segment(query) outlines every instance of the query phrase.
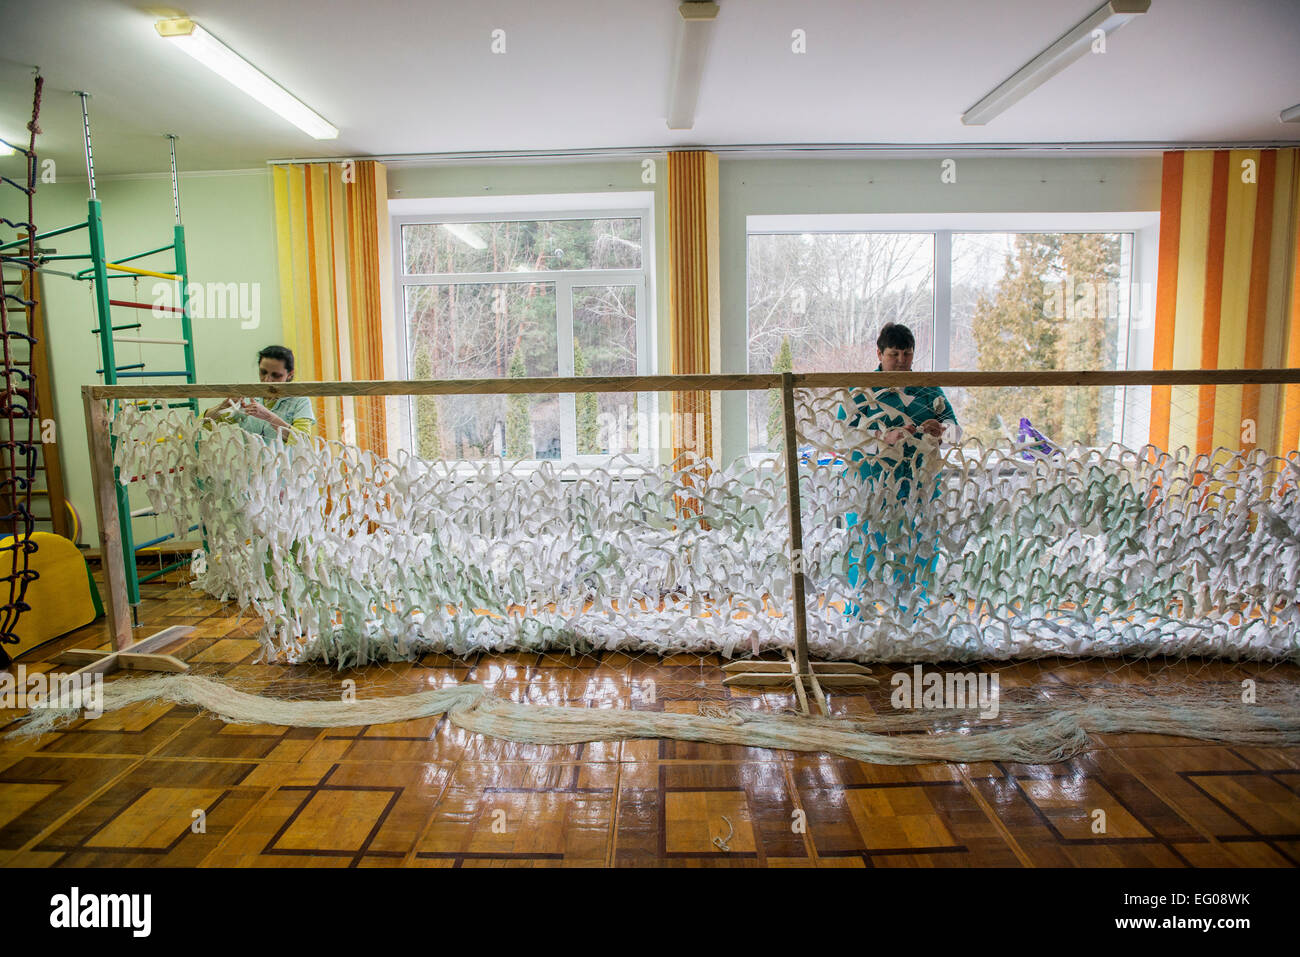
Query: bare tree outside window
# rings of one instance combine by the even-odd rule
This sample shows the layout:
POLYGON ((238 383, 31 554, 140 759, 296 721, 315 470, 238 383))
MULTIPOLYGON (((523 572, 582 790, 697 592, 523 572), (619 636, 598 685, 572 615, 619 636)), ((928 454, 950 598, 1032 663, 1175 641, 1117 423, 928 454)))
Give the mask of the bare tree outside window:
MULTIPOLYGON (((412 223, 401 226, 408 369, 418 378, 484 378, 557 376, 561 370, 558 296, 563 288, 573 317, 574 374, 629 375, 637 373, 637 285, 582 283, 571 274, 594 270, 642 270, 642 221, 637 218, 412 223), (569 277, 546 282, 535 275, 549 273, 569 277), (411 281, 426 275, 429 282, 411 281)), ((494 396, 422 396, 413 400, 414 451, 425 458, 475 459, 495 457, 560 459, 564 419, 574 418, 573 405, 556 396, 494 396)), ((595 423, 608 402, 630 403, 632 414, 620 419, 634 423, 621 443, 621 451, 636 451, 636 397, 590 396, 577 397, 578 455, 606 451, 612 436, 601 434, 595 423)))
MULTIPOLYGON (((927 233, 806 233, 802 234, 754 234, 749 237, 749 371, 758 372, 782 371, 774 367, 787 341, 793 371, 873 371, 878 363, 875 344, 880 328, 889 321, 909 325, 917 339, 914 368, 922 371, 931 368, 934 290, 934 236, 927 233)), ((766 395, 751 394, 749 404, 749 439, 751 452, 772 449, 767 433, 770 410, 766 395)))

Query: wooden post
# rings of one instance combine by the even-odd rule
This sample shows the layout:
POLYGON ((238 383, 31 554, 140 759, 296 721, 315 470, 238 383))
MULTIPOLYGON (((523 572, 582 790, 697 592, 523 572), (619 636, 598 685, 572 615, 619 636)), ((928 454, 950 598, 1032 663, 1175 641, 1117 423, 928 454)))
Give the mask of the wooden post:
POLYGON ((792 373, 783 372, 781 378, 783 417, 783 436, 786 471, 786 483, 789 511, 791 562, 793 581, 793 608, 797 673, 802 676, 810 674, 807 635, 805 584, 803 569, 802 529, 798 463, 798 449, 792 373))
MULTIPOLYGON (((52 418, 54 414, 53 388, 44 315, 44 284, 40 274, 36 273, 29 277, 26 297, 36 303, 29 313, 29 333, 37 340, 30 350, 31 373, 36 376, 37 407, 43 419, 52 418)), ((70 539, 70 526, 56 429, 53 442, 41 444, 41 464, 45 471, 45 486, 52 530, 56 534, 70 539)))
POLYGON ((776 662, 743 660, 724 664, 724 685, 793 686, 800 711, 809 714, 809 691, 819 712, 825 716, 830 712, 821 684, 859 687, 878 683, 867 667, 853 663, 810 662, 807 637, 807 613, 802 541, 802 524, 799 482, 798 442, 794 402, 794 375, 788 372, 781 374, 780 387, 782 392, 784 452, 790 527, 790 555, 793 589, 793 612, 795 640, 795 655, 787 655, 788 665, 776 662))
POLYGON ((127 595, 125 566, 121 544, 117 497, 109 436, 109 421, 106 402, 92 398, 91 387, 87 386, 82 389, 98 530, 102 547, 102 566, 105 573, 108 593, 105 605, 115 648, 121 650, 133 643, 131 612, 127 595))
POLYGON ((59 663, 82 665, 73 675, 96 674, 109 674, 119 670, 136 670, 172 673, 184 673, 189 671, 188 664, 170 655, 157 653, 157 649, 189 637, 196 630, 191 626, 171 626, 140 641, 112 652, 106 652, 90 649, 67 649, 57 655, 55 659, 59 663))

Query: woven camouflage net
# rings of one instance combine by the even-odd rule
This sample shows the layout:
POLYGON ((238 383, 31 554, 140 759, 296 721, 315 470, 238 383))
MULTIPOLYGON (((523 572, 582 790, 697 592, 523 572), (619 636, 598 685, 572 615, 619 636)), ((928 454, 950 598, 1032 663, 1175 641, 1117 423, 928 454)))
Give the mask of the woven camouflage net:
MULTIPOLYGON (((789 514, 781 459, 740 460, 725 468, 611 459, 604 468, 390 458, 325 441, 268 442, 228 424, 203 424, 182 412, 123 405, 114 417, 116 463, 122 476, 143 476, 152 507, 184 528, 201 520, 207 548, 194 559, 195 585, 258 616, 267 660, 354 665, 411 658, 427 652, 531 651, 755 654, 793 648, 789 514)), ((969 661, 1058 656, 1207 656, 1274 661, 1297 657, 1296 601, 1300 556, 1297 461, 1257 451, 1171 456, 1153 448, 1059 446, 1013 433, 995 448, 916 437, 906 480, 897 477, 900 447, 884 441, 879 421, 838 419, 849 393, 800 391, 797 420, 805 461, 799 475, 809 646, 813 655, 863 661, 969 661), (876 463, 876 476, 862 478, 862 463, 876 463)))

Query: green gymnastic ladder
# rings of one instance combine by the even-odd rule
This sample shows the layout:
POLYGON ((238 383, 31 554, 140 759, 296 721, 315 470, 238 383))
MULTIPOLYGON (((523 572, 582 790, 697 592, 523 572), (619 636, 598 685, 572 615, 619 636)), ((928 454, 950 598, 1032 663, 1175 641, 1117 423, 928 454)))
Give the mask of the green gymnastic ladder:
MULTIPOLYGON (((90 265, 78 272, 57 274, 93 283, 96 323, 101 366, 97 371, 106 386, 132 379, 169 379, 195 385, 197 379, 188 293, 189 287, 184 231, 180 210, 175 135, 169 134, 172 193, 175 221, 171 243, 128 256, 113 259, 107 254, 104 236, 102 207, 96 189, 87 92, 75 91, 81 102, 83 140, 90 194, 86 220, 38 234, 37 241, 86 229, 89 249, 87 253, 38 255, 39 264, 61 260, 90 260, 90 265), (109 280, 129 278, 138 280, 142 275, 177 284, 176 306, 165 306, 110 296, 109 280), (119 364, 115 345, 179 345, 183 353, 182 367, 163 370, 148 369, 144 362, 119 364), (148 311, 151 315, 180 319, 180 337, 118 335, 143 328, 141 321, 115 322, 113 308, 148 311), (146 258, 171 252, 172 270, 164 271, 126 265, 146 258)), ((175 532, 140 543, 134 542, 133 519, 155 514, 150 508, 130 509, 129 485, 141 476, 128 476, 125 483, 115 467, 114 473, 121 543, 129 603, 137 625, 141 585, 190 563, 187 557, 141 576, 136 562, 139 552, 174 538, 175 532)), ((167 408, 186 407, 198 414, 197 399, 166 403, 167 408)), ((143 405, 160 408, 163 404, 144 401, 143 405)))

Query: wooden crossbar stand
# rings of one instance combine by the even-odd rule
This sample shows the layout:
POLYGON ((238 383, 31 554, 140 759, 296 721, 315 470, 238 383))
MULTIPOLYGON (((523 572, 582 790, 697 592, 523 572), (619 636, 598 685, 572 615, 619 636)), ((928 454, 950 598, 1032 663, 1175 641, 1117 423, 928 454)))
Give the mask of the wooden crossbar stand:
POLYGON ((172 626, 118 650, 108 651, 89 649, 69 649, 60 653, 55 660, 65 664, 84 665, 73 674, 106 674, 121 670, 132 670, 183 673, 190 669, 187 664, 171 655, 154 653, 154 649, 168 645, 193 633, 194 628, 190 626, 172 626))
POLYGON ((809 714, 808 699, 810 693, 822 715, 829 714, 822 687, 868 686, 879 683, 866 666, 850 662, 829 662, 809 661, 809 671, 801 674, 794 655, 787 653, 787 661, 736 661, 724 665, 723 670, 728 673, 723 682, 724 686, 740 685, 771 686, 793 685, 802 711, 809 714))

